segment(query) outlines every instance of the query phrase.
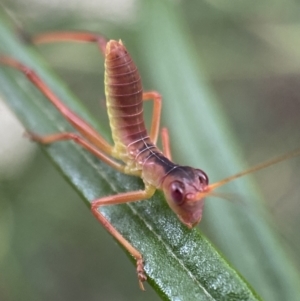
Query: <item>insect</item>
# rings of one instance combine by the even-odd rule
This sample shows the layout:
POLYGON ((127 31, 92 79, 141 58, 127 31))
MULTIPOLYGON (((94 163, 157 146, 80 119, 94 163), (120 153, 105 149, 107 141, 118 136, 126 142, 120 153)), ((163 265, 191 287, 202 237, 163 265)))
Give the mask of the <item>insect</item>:
POLYGON ((158 188, 162 190, 169 205, 176 214, 182 223, 191 228, 198 224, 201 220, 204 203, 204 197, 213 193, 214 189, 227 183, 237 178, 300 154, 300 150, 281 156, 209 185, 208 177, 203 170, 186 166, 181 166, 172 162, 168 131, 165 127, 161 130, 162 144, 162 152, 156 146, 160 128, 161 104, 161 96, 157 91, 143 92, 141 79, 137 68, 122 42, 113 40, 108 41, 102 36, 86 32, 53 32, 39 35, 32 40, 36 43, 45 43, 63 41, 86 42, 96 43, 105 58, 105 91, 107 108, 114 145, 110 145, 107 141, 88 124, 63 104, 34 71, 13 58, 5 56, 0 57, 0 63, 11 67, 23 72, 32 83, 43 93, 79 133, 62 132, 44 136, 40 136, 35 133, 27 133, 29 138, 41 144, 48 144, 65 140, 72 140, 120 172, 142 178, 145 186, 144 190, 122 193, 94 200, 91 205, 92 212, 97 219, 127 250, 136 259, 136 267, 140 288, 144 290, 143 282, 147 279, 144 269, 143 255, 129 243, 110 223, 99 211, 99 207, 103 206, 143 200, 150 198, 158 188), (150 133, 147 133, 143 117, 143 102, 152 99, 154 104, 150 133))

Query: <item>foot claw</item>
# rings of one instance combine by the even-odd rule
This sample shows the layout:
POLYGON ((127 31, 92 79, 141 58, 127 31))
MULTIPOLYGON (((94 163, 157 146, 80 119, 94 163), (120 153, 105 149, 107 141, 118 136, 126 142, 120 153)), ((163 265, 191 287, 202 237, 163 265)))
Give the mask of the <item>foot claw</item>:
POLYGON ((145 289, 143 283, 144 282, 147 280, 147 277, 144 270, 144 266, 143 259, 141 258, 137 260, 137 271, 139 283, 140 288, 144 291, 145 289))

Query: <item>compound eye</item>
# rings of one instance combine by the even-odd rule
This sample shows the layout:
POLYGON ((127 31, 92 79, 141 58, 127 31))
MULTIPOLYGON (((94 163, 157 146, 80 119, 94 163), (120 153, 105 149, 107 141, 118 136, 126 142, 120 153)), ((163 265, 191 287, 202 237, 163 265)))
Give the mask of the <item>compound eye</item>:
POLYGON ((171 190, 171 195, 172 199, 176 204, 180 205, 184 200, 184 185, 183 183, 178 181, 174 181, 170 186, 171 190))
POLYGON ((206 174, 206 173, 201 170, 197 170, 198 174, 199 182, 200 180, 201 185, 208 185, 209 180, 207 175, 206 174))

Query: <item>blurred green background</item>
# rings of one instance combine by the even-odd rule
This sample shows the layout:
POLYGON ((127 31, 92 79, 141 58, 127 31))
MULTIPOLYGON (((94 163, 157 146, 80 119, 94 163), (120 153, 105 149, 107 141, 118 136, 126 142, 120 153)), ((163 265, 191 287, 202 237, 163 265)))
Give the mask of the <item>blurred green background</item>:
MULTIPOLYGON (((37 147, 18 164, 18 159, 23 156, 19 146, 2 153, 0 160, 13 163, 0 165, 0 300, 159 300, 148 285, 144 295, 139 291, 135 278, 135 270, 122 251, 105 231, 101 229, 75 193, 37 147)), ((245 158, 249 166, 299 147, 300 107, 299 95, 300 47, 299 5, 292 1, 258 1, 247 3, 236 1, 176 1, 188 32, 192 35, 191 48, 196 49, 199 61, 194 63, 202 67, 203 81, 217 96, 243 152, 237 155, 245 158)), ((142 53, 135 50, 139 36, 148 29, 140 23, 140 1, 99 1, 71 2, 52 1, 48 3, 36 0, 24 1, 1 0, 2 5, 16 22, 32 34, 44 31, 73 28, 102 32, 110 38, 122 39, 140 68, 145 89, 157 89, 150 81, 142 53)), ((300 239, 298 231, 300 225, 299 212, 299 175, 300 159, 294 159, 265 170, 255 175, 273 218, 272 227, 275 227, 288 253, 299 270, 300 239)), ((106 118, 103 87, 103 61, 94 46, 57 44, 38 47, 49 63, 99 118, 106 118)), ((173 156, 177 162, 184 163, 189 150, 182 150, 178 141, 172 141, 173 156)), ((164 111, 162 123, 170 128, 171 136, 176 130, 176 126, 166 123, 168 112, 164 111)), ((0 149, 5 149, 14 137, 10 136, 1 144, 0 149)), ((204 220, 200 227, 209 238, 210 232, 204 220)), ((244 196, 234 194, 231 199, 242 204, 244 196)), ((190 129, 197 141, 197 127, 190 129)), ((146 112, 148 121, 151 108, 147 103, 146 112)), ((158 65, 163 65, 164 61, 158 61, 158 65)), ((164 98, 164 102, 172 101, 164 98)), ((3 126, 4 132, 9 130, 3 126)))

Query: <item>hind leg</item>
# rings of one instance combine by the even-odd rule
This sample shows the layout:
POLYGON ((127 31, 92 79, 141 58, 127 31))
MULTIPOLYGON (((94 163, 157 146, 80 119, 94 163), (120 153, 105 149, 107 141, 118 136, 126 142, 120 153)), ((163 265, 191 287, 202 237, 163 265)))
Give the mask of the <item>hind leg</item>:
POLYGON ((32 38, 32 42, 36 44, 48 43, 59 42, 74 42, 93 43, 97 43, 98 47, 104 56, 105 52, 107 41, 103 36, 87 32, 63 31, 61 32, 52 32, 44 33, 37 35, 32 38))
POLYGON ((33 70, 14 59, 3 55, 0 59, 0 64, 6 65, 16 69, 24 73, 25 76, 43 93, 60 112, 85 138, 107 155, 112 155, 113 147, 94 129, 90 125, 71 110, 65 105, 37 75, 33 70))

